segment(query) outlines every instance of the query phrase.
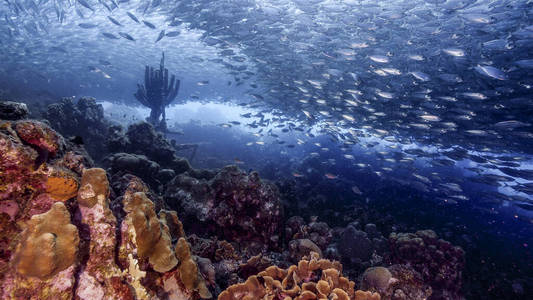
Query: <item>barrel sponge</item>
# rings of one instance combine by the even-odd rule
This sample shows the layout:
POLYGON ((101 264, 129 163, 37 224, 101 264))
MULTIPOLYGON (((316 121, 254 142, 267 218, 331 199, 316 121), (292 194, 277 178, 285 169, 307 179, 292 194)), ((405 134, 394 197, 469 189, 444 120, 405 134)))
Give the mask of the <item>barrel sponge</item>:
POLYGON ((14 262, 18 273, 27 276, 37 277, 44 280, 49 278, 72 265, 76 261, 79 241, 79 237, 77 227, 71 224, 70 215, 63 202, 55 202, 48 212, 32 216, 22 233, 21 239, 16 248, 14 256, 14 262))
POLYGON ((98 168, 92 168, 84 170, 81 181, 81 187, 78 193, 77 199, 79 204, 83 206, 91 208, 97 203, 99 199, 102 200, 107 199, 109 195, 109 185, 106 174, 105 170, 98 168))
POLYGON ((179 266, 180 278, 185 287, 190 291, 197 291, 202 299, 208 299, 212 297, 212 296, 206 286, 204 280, 199 273, 197 265, 192 256, 190 247, 185 238, 181 237, 177 242, 175 251, 178 258, 180 262, 179 266))
POLYGON ((171 240, 168 227, 162 222, 158 218, 155 211, 153 202, 142 192, 136 192, 124 204, 124 210, 127 212, 135 231, 135 239, 137 246, 137 255, 141 258, 148 258, 150 263, 155 271, 162 273, 170 270, 176 266, 178 262, 171 247, 171 240))

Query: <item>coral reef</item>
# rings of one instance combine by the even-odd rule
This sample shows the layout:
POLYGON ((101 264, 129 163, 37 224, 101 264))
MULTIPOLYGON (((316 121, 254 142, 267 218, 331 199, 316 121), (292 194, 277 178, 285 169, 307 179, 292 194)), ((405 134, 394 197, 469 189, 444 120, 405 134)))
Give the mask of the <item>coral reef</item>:
MULTIPOLYGON (((105 160, 109 169, 94 168, 82 144, 64 138, 44 123, 30 120, 0 121, 0 269, 1 299, 209 299, 217 296, 221 299, 351 299, 371 300, 388 299, 462 299, 461 286, 464 251, 437 237, 433 231, 427 230, 410 233, 391 233, 388 240, 382 235, 397 230, 382 218, 371 224, 371 216, 361 207, 353 209, 338 220, 323 219, 338 225, 333 228, 313 215, 308 222, 298 216, 284 219, 279 191, 275 185, 259 178, 258 172, 245 172, 232 165, 215 171, 192 169, 186 161, 176 156, 173 146, 148 123, 131 125, 127 133, 118 133, 114 142, 126 152, 111 154, 105 160), (354 279, 360 280, 359 290, 355 289, 354 279)), ((84 100, 90 112, 95 106, 84 100)))
POLYGON ((175 251, 178 258, 180 262, 178 267, 180 275, 180 278, 187 290, 192 291, 197 291, 201 298, 208 299, 212 297, 211 293, 209 291, 206 286, 204 281, 199 274, 198 266, 192 257, 190 247, 185 238, 181 237, 177 242, 175 251))
POLYGON ((423 281, 428 283, 433 289, 432 299, 461 299, 462 270, 464 266, 464 252, 460 247, 454 246, 450 243, 444 240, 438 238, 437 234, 431 230, 422 230, 415 233, 392 233, 389 237, 389 241, 391 252, 389 260, 394 264, 405 264, 410 266, 416 271, 422 275, 423 281))
MULTIPOLYGON (((32 121, 22 121, 14 123, 0 122, 0 226, 0 283, 4 289, 0 294, 2 299, 154 299, 160 298, 185 299, 211 298, 196 258, 178 239, 185 236, 181 223, 174 211, 160 210, 158 219, 154 204, 146 197, 151 194, 145 184, 139 179, 133 176, 116 177, 117 181, 112 190, 120 193, 118 199, 123 199, 123 205, 110 202, 111 191, 105 169, 86 169, 83 147, 71 144, 43 123, 32 121), (116 249, 122 249, 121 256, 117 257, 116 249), (173 241, 179 244, 174 251, 173 241), (177 253, 182 260, 178 265, 177 253), (38 152, 52 154, 42 156, 38 152)), ((209 270, 204 262, 202 269, 209 270)))
POLYGON ((279 243, 281 215, 281 203, 277 189, 274 185, 260 179, 256 171, 248 174, 240 170, 235 166, 226 166, 215 177, 208 181, 204 179, 197 179, 185 174, 178 175, 172 181, 167 184, 165 194, 165 201, 174 208, 188 220, 184 225, 194 227, 194 223, 201 222, 205 231, 210 235, 214 235, 222 239, 238 242, 242 245, 253 243, 259 243, 260 248, 279 248, 279 243))

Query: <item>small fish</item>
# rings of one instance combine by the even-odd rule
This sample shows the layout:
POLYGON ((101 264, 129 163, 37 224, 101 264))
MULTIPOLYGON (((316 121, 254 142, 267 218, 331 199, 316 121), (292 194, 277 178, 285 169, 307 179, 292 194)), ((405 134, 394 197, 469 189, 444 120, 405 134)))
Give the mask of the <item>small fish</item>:
POLYGON ((338 177, 339 176, 330 173, 327 173, 323 175, 328 179, 337 179, 338 177))
POLYGON ((162 39, 165 35, 165 30, 162 30, 159 35, 155 42, 156 43, 162 39))
POLYGON ((106 38, 113 39, 118 39, 120 38, 111 33, 103 32, 102 31, 102 35, 106 37, 106 38))
POLYGON ((465 54, 464 50, 456 48, 447 48, 449 49, 444 49, 443 52, 451 56, 458 57, 464 57, 465 55, 465 54))
POLYGON ((479 73, 482 75, 492 78, 500 80, 507 80, 508 78, 506 74, 499 69, 496 68, 491 66, 487 66, 477 65, 477 66, 473 68, 479 73))
POLYGON ((379 63, 387 63, 389 62, 389 58, 387 56, 379 55, 372 55, 368 57, 373 61, 379 63))
POLYGON ((141 23, 140 22, 137 17, 130 12, 127 12, 127 14, 131 19, 137 23, 141 23))
POLYGON ((418 71, 413 71, 415 72, 410 72, 411 75, 418 80, 425 82, 430 80, 430 76, 428 74, 418 71))
POLYGON ((127 33, 121 32, 119 32, 119 35, 131 41, 135 41, 135 40, 132 36, 127 33))
POLYGON ((346 120, 352 122, 356 121, 354 120, 356 119, 352 116, 346 114, 342 114, 342 117, 346 120))
POLYGON ((355 186, 352 186, 351 190, 357 195, 362 195, 362 193, 358 187, 354 185, 355 186))
POLYGON ((85 29, 89 29, 97 27, 97 25, 96 24, 88 23, 79 23, 78 26, 85 29))
POLYGON ((180 35, 180 31, 173 31, 166 33, 166 36, 169 37, 175 37, 179 35, 180 35))
POLYGON ((245 163, 237 158, 234 159, 235 164, 243 164, 245 163))
POLYGON ((197 85, 200 86, 204 86, 209 84, 209 81, 207 80, 203 81, 201 81, 197 82, 197 85))
POLYGON ((78 4, 79 3, 86 8, 89 9, 94 12, 94 8, 92 8, 92 6, 85 0, 78 0, 78 4))
POLYGON ((142 22, 148 27, 152 29, 156 29, 156 26, 153 24, 147 21, 143 20, 142 22))
POLYGON ((293 171, 292 176, 296 178, 300 178, 304 177, 304 175, 300 173, 294 172, 293 171))
POLYGON ((483 100, 488 99, 488 97, 481 93, 473 92, 463 92, 462 95, 469 98, 477 100, 483 100))
POLYGON ((256 141, 256 144, 260 145, 264 145, 265 143, 262 141, 256 141))
POLYGON ((122 24, 114 18, 110 16, 107 16, 108 19, 114 24, 118 26, 122 26, 122 24))

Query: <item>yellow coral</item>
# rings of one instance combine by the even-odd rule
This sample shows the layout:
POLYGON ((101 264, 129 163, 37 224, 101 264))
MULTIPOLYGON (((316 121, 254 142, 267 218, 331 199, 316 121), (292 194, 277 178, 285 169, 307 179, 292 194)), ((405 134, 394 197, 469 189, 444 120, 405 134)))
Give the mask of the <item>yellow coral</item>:
POLYGON ((48 212, 32 216, 22 234, 22 238, 16 248, 14 256, 14 261, 17 271, 23 275, 37 277, 41 279, 46 279, 69 267, 76 261, 79 241, 78 230, 70 221, 70 215, 63 202, 56 202, 48 212))

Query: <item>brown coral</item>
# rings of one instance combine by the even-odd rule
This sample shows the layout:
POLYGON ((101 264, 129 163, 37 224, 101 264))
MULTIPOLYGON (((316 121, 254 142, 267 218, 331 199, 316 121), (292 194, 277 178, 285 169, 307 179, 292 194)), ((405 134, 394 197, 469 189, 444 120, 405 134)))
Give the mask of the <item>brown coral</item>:
POLYGON ((177 212, 175 211, 165 210, 161 209, 163 210, 160 210, 158 215, 161 222, 169 228, 169 232, 172 239, 174 241, 182 237, 185 237, 185 233, 184 231, 182 222, 178 219, 177 212))
POLYGON ((377 293, 367 291, 363 291, 359 290, 355 292, 355 300, 380 300, 381 298, 379 294, 377 293))
POLYGON ((97 203, 99 199, 102 200, 107 198, 109 194, 109 186, 105 170, 98 168, 92 168, 84 171, 81 182, 81 187, 77 199, 79 204, 86 207, 93 207, 97 203))
POLYGON ((63 203, 59 202, 52 205, 51 210, 46 213, 32 216, 27 224, 27 228, 23 231, 21 241, 17 246, 14 259, 18 273, 28 276, 32 276, 44 279, 48 278, 67 268, 74 263, 76 259, 79 241, 78 231, 76 227, 70 223, 70 215, 63 203))
POLYGON ((124 210, 128 213, 127 217, 135 229, 135 239, 137 246, 137 255, 141 258, 148 258, 150 263, 155 271, 160 272, 167 272, 177 265, 178 262, 171 248, 171 241, 168 227, 159 220, 155 213, 153 202, 147 197, 145 193, 138 192, 127 198, 130 201, 124 201, 124 210))
POLYGON ((175 251, 180 263, 178 268, 180 273, 180 278, 187 290, 192 291, 197 291, 201 298, 208 299, 212 297, 211 293, 210 293, 205 284, 205 282, 199 273, 197 264, 193 259, 191 253, 190 247, 186 240, 183 237, 178 240, 175 251))
POLYGON ((248 278, 246 282, 231 286, 220 294, 218 300, 225 300, 262 299, 332 299, 345 300, 354 299, 355 295, 355 283, 342 276, 342 265, 338 262, 319 258, 318 254, 313 252, 309 260, 303 259, 297 265, 293 265, 286 269, 282 269, 275 266, 268 267, 266 270, 248 278))

